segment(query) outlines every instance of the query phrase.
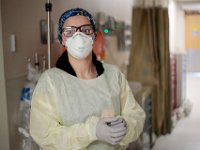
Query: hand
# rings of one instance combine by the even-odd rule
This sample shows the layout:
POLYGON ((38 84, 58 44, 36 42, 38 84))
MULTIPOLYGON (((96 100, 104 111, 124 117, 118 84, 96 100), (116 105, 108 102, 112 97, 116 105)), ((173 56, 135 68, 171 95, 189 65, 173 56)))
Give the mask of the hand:
POLYGON ((118 117, 118 120, 111 122, 110 125, 113 131, 114 129, 116 131, 115 134, 116 137, 119 137, 119 142, 123 139, 127 132, 128 131, 127 126, 125 119, 124 119, 120 117, 119 119, 118 117), (125 131, 126 132, 121 132, 121 131, 125 131), (125 129, 127 130, 124 130, 125 129))
POLYGON ((112 117, 104 117, 106 118, 101 118, 97 124, 96 129, 96 134, 98 139, 102 141, 104 141, 113 145, 115 145, 119 143, 123 138, 125 135, 127 131, 127 128, 122 121, 123 120, 122 118, 112 117))
POLYGON ((126 128, 127 126, 125 119, 124 119, 120 117, 119 116, 117 120, 110 123, 108 124, 111 126, 115 126, 121 124, 123 124, 126 128))

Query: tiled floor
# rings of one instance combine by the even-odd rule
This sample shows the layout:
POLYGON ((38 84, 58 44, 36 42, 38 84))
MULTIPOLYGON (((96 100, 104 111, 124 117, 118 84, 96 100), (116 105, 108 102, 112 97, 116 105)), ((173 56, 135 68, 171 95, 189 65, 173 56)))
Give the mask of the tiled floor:
POLYGON ((176 126, 173 130, 171 134, 164 136, 162 136, 156 140, 156 142, 153 148, 153 150, 200 150, 200 74, 193 74, 189 73, 191 74, 187 74, 186 91, 186 97, 192 102, 193 106, 192 110, 189 116, 178 121, 177 125, 176 126))

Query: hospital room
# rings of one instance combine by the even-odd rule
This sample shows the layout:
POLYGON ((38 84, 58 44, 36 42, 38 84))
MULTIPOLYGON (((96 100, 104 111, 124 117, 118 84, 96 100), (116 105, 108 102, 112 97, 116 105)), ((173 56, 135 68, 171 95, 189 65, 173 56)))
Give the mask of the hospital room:
POLYGON ((18 1, 10 0, 0 0, 0 150, 200 150, 200 132, 199 128, 200 124, 200 10, 200 0, 22 0, 18 1))

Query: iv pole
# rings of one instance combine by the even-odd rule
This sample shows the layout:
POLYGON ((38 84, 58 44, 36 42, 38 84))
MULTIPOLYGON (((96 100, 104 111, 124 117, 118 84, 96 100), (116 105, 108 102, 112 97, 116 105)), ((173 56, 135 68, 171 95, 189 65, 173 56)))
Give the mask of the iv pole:
POLYGON ((46 4, 45 5, 46 10, 47 14, 47 32, 48 30, 47 39, 48 53, 48 69, 52 68, 51 67, 51 15, 50 15, 52 8, 52 3, 51 5, 50 0, 47 0, 46 4))

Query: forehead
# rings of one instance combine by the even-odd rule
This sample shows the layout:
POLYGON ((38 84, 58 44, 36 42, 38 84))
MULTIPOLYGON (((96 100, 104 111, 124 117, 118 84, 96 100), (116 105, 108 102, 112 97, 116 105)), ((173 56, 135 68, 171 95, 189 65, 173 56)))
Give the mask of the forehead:
POLYGON ((90 23, 89 19, 85 16, 71 16, 73 17, 68 17, 70 18, 66 19, 63 25, 63 27, 70 26, 80 26, 86 24, 90 24, 90 23))

